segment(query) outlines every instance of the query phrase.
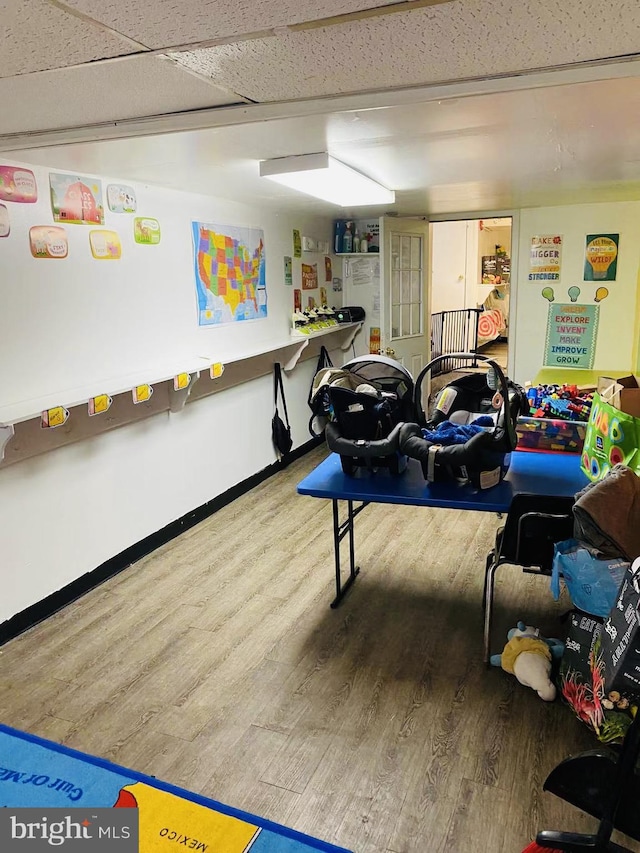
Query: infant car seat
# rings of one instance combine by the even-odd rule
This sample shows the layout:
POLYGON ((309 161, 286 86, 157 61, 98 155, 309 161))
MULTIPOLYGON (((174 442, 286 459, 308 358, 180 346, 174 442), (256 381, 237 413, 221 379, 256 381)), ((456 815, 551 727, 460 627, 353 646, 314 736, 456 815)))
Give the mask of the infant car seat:
POLYGON ((326 417, 325 439, 330 450, 340 455, 343 471, 352 476, 358 467, 376 468, 385 467, 395 474, 401 473, 406 467, 406 456, 399 451, 398 443, 400 427, 407 420, 414 421, 416 417, 413 395, 414 385, 412 376, 401 363, 382 355, 368 355, 352 359, 341 368, 327 367, 317 372, 312 391, 312 408, 326 417))
POLYGON ((523 389, 507 379, 499 365, 490 358, 470 353, 460 353, 437 357, 427 364, 416 381, 414 391, 414 402, 419 424, 404 424, 400 429, 399 444, 401 452, 420 461, 425 479, 430 482, 454 479, 468 480, 477 488, 488 488, 500 482, 508 470, 510 455, 517 445, 516 424, 518 415, 528 410, 528 404, 523 389), (427 419, 422 407, 422 383, 433 367, 445 359, 482 360, 489 364, 489 373, 468 374, 451 382, 437 393, 433 409, 427 419))

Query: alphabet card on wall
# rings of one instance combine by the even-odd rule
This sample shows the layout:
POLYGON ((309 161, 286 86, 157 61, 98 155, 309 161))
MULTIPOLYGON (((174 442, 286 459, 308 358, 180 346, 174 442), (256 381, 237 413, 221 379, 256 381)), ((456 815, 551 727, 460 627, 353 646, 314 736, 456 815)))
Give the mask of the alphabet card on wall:
POLYGON ((5 204, 0 204, 0 238, 9 236, 10 232, 10 218, 8 209, 5 204))
POLYGON ((67 257, 68 253, 68 242, 65 229, 59 226, 44 225, 44 226, 32 226, 29 231, 29 236, 31 252, 34 258, 57 259, 63 259, 67 257))
POLYGON ((31 170, 20 167, 16 167, 0 165, 0 200, 22 203, 36 203, 38 196, 36 179, 34 174, 31 170))
POLYGON ((134 239, 136 243, 147 245, 156 245, 160 242, 161 236, 161 232, 160 225, 157 219, 148 217, 136 217, 134 220, 134 239))
POLYGON ((132 213, 136 212, 137 206, 136 194, 134 189, 128 185, 112 184, 107 185, 107 203, 110 211, 116 213, 132 213))
POLYGON ((104 224, 104 209, 102 195, 102 185, 100 180, 88 177, 57 173, 50 173, 49 177, 52 209, 54 221, 72 224, 104 224))
POLYGON ((117 260, 121 258, 122 248, 119 236, 116 231, 106 230, 93 230, 89 232, 89 239, 93 258, 97 260, 117 260))

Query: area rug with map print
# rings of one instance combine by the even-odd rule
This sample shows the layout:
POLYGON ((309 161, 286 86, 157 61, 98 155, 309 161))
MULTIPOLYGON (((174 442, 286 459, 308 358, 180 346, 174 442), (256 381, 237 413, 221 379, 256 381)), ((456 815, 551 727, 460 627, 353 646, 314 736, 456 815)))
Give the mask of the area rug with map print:
MULTIPOLYGON (((303 853, 322 851, 329 853, 350 853, 341 848, 153 778, 0 724, 0 812, 2 833, 10 825, 11 809, 66 810, 71 815, 55 825, 74 828, 88 838, 97 824, 90 813, 92 809, 131 808, 138 810, 139 853, 169 853, 188 850, 200 853, 303 853)), ((28 824, 23 818, 26 812, 15 812, 10 835, 0 838, 2 853, 32 849, 10 838, 37 839, 42 840, 52 834, 49 818, 39 812, 34 816, 39 823, 28 824)), ((95 850, 121 850, 114 842, 113 846, 99 846, 95 850)), ((47 849, 54 850, 60 847, 48 840, 47 849)), ((69 853, 79 848, 70 841, 68 845, 69 853)))

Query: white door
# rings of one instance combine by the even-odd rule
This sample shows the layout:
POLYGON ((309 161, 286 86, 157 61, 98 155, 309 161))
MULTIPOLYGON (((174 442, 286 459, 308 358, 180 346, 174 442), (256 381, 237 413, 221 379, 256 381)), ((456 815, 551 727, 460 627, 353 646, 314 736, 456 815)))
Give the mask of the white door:
POLYGON ((381 335, 381 352, 398 360, 406 367, 415 379, 430 358, 430 325, 428 285, 428 249, 429 223, 425 221, 390 217, 382 217, 380 221, 381 232, 380 238, 382 290, 381 335))
POLYGON ((431 303, 430 314, 467 308, 466 294, 467 264, 467 222, 463 220, 432 223, 431 264, 431 303))

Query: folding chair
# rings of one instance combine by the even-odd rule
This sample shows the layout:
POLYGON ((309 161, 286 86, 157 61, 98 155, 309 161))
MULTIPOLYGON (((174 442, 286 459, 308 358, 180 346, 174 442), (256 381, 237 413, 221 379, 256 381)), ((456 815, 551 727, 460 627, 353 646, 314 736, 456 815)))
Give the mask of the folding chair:
POLYGON ((516 565, 529 572, 546 576, 551 575, 555 543, 571 538, 573 534, 573 497, 546 496, 519 494, 513 498, 504 526, 498 530, 494 549, 487 556, 483 599, 484 617, 484 642, 483 646, 484 662, 489 664, 495 576, 498 567, 504 564, 516 565))

